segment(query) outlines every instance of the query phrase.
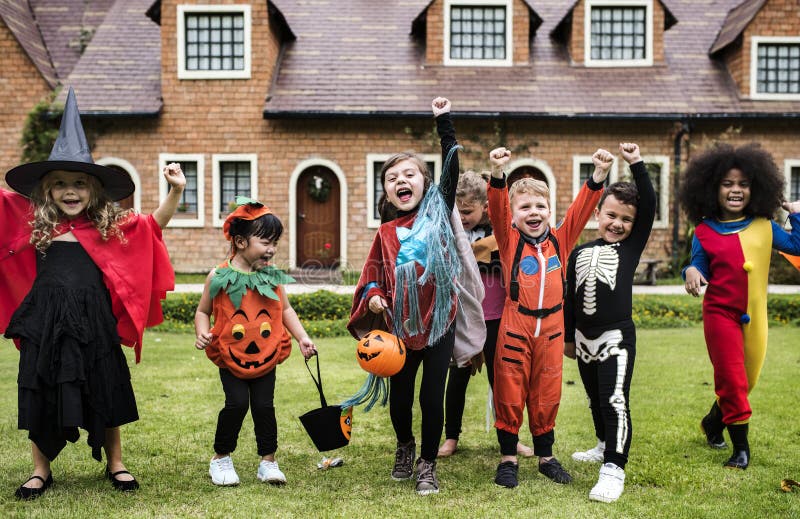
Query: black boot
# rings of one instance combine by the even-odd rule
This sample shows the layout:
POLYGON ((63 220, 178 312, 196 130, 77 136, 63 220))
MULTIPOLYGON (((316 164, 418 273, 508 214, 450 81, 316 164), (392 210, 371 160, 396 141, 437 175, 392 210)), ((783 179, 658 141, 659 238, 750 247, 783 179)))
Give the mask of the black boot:
POLYGON ((733 446, 733 453, 729 460, 724 465, 724 467, 744 470, 748 467, 750 459, 750 452, 748 440, 748 423, 743 424, 732 424, 727 426, 733 446))
POLYGON ((710 447, 716 449, 723 449, 727 447, 723 434, 725 426, 722 421, 722 413, 716 401, 715 401, 709 412, 701 421, 700 426, 706 437, 707 442, 710 447))

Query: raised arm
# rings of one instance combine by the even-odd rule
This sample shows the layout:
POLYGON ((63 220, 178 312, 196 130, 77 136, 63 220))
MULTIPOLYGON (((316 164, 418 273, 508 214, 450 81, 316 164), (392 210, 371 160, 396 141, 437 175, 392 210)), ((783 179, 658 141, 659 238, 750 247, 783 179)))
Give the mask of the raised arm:
POLYGON ((171 163, 164 168, 163 173, 170 187, 167 197, 161 203, 152 215, 159 226, 163 229, 169 223, 177 208, 186 184, 186 179, 178 163, 171 163))
POLYGON ((656 194, 645 164, 642 159, 638 145, 634 143, 621 143, 619 149, 624 160, 629 164, 638 193, 639 197, 636 216, 629 239, 639 245, 641 250, 645 247, 651 231, 655 217, 656 203, 656 194))
POLYGON ((458 152, 454 150, 448 164, 447 157, 451 149, 458 145, 455 134, 455 131, 450 114, 451 104, 448 99, 442 97, 438 97, 432 101, 432 108, 433 114, 436 119, 437 131, 440 137, 443 169, 440 184, 440 188, 449 209, 452 210, 455 204, 456 189, 459 175, 459 167, 458 152))

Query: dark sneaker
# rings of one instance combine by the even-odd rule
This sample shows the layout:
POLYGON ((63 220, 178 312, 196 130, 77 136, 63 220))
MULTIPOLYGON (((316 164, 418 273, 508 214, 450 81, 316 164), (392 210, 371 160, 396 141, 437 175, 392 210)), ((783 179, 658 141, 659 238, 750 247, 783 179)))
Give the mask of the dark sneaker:
POLYGON ((413 439, 405 444, 398 442, 395 457, 395 463, 391 475, 392 479, 398 481, 410 479, 413 475, 413 465, 416 452, 415 449, 415 442, 413 439))
POLYGON ((419 458, 416 463, 417 473, 416 491, 418 495, 423 495, 435 494, 439 492, 439 487, 438 480, 436 476, 436 463, 419 458))
POLYGON ((725 449, 727 446, 723 434, 723 430, 715 427, 713 418, 707 414, 700 422, 700 427, 706 438, 707 444, 714 449, 725 449))
POLYGON ((509 488, 514 488, 518 486, 518 464, 511 461, 507 461, 499 464, 497 468, 496 475, 494 481, 498 486, 509 488))
POLYGON ((564 469, 556 458, 553 458, 548 461, 539 464, 538 471, 553 481, 560 484, 567 484, 571 482, 572 478, 568 472, 564 469))

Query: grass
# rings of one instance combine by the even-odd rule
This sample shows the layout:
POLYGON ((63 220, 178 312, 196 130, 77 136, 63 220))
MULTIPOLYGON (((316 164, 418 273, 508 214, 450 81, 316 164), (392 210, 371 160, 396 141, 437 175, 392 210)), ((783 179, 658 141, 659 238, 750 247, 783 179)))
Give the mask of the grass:
MULTIPOLYGON (((142 364, 131 365, 141 420, 122 428, 125 462, 143 486, 133 495, 116 494, 101 476, 103 465, 91 459, 84 432, 77 445, 68 445, 53 465, 55 486, 40 499, 29 503, 14 501, 13 490, 30 475, 29 444, 24 431, 17 430, 15 373, 19 355, 7 340, 0 341, 0 369, 7 375, 0 380, 0 425, 4 438, 0 452, 0 514, 4 517, 121 517, 248 517, 267 514, 282 517, 636 517, 736 518, 800 516, 800 492, 782 493, 779 488, 782 478, 800 479, 800 411, 796 403, 798 366, 797 327, 773 327, 767 361, 751 402, 755 411, 751 427, 752 466, 742 473, 721 468, 729 453, 707 449, 697 424, 712 402, 712 375, 700 328, 641 330, 632 392, 633 440, 624 495, 613 505, 588 502, 587 495, 597 476, 598 465, 574 463, 569 454, 595 445, 591 422, 575 363, 565 361, 563 398, 556 431, 555 453, 576 479, 572 485, 558 486, 536 473, 534 459, 521 459, 520 486, 514 490, 500 488, 491 483, 499 457, 494 430, 484 431, 487 383, 483 373, 470 384, 459 453, 438 463, 441 494, 422 498, 414 495, 412 482, 393 482, 389 477, 395 443, 387 409, 355 410, 352 443, 335 453, 345 459, 344 467, 320 471, 315 468, 320 458, 296 417, 320 404, 297 351, 278 369, 276 395, 279 441, 277 458, 289 481, 285 488, 273 488, 256 480, 257 459, 250 417, 246 418, 234 459, 243 484, 233 488, 214 488, 207 473, 217 414, 224 401, 216 369, 192 344, 192 334, 147 333, 142 364)), ((329 401, 339 401, 359 388, 365 377, 353 359, 354 341, 344 338, 319 340, 324 383, 329 401)))

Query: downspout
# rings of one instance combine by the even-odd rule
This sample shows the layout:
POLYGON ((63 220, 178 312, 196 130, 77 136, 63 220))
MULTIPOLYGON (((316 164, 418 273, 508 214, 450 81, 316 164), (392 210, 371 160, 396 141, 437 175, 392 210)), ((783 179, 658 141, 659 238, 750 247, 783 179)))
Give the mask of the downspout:
POLYGON ((678 248, 679 238, 680 204, 677 197, 680 189, 681 154, 683 137, 687 135, 687 140, 690 133, 690 128, 688 120, 684 119, 678 124, 680 125, 674 137, 673 166, 673 188, 672 192, 674 201, 672 215, 672 236, 671 259, 671 265, 673 270, 678 268, 677 262, 679 257, 678 248))

